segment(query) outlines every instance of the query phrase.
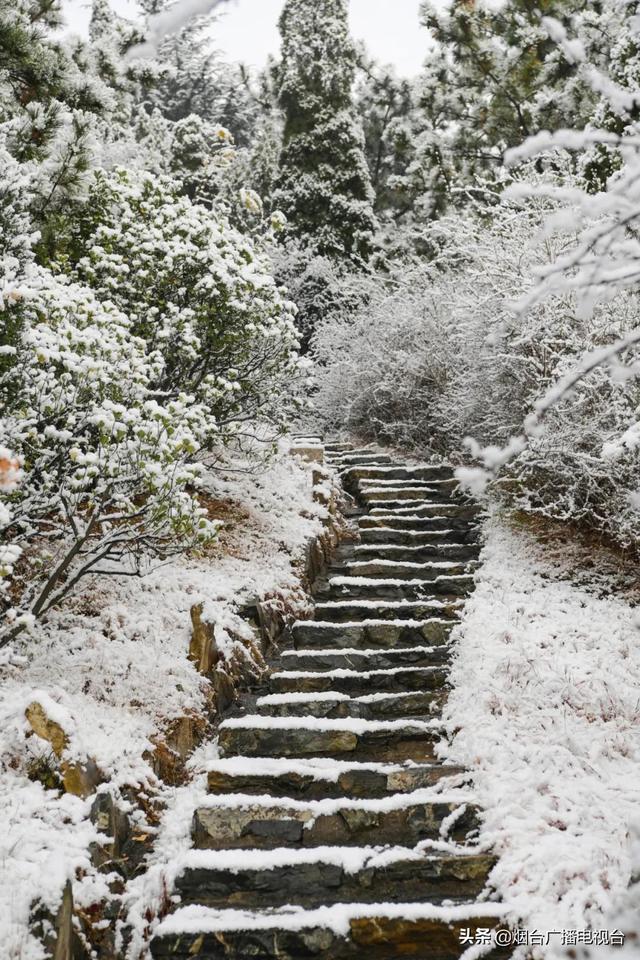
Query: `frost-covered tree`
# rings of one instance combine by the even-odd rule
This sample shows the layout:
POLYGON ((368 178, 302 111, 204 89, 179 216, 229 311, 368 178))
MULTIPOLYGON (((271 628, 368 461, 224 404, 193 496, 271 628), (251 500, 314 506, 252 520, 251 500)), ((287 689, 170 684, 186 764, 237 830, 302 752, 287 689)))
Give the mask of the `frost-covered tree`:
POLYGON ((349 36, 345 0, 286 0, 279 22, 282 41, 282 60, 277 72, 278 97, 285 119, 279 178, 273 204, 282 210, 289 221, 291 233, 302 240, 317 254, 339 259, 366 260, 371 251, 375 224, 372 187, 365 157, 362 127, 354 112, 352 93, 355 65, 355 52, 349 36))
POLYGON ((597 53, 608 44, 598 22, 597 6, 580 0, 556 0, 537 7, 526 0, 507 0, 499 5, 458 1, 444 8, 425 0, 421 8, 422 21, 430 30, 436 44, 427 58, 417 92, 418 111, 414 124, 416 154, 405 181, 406 194, 419 198, 422 193, 430 193, 432 213, 437 214, 454 198, 456 187, 472 185, 476 173, 492 174, 500 165, 504 151, 540 130, 552 130, 587 122, 594 110, 594 94, 575 64, 565 57, 550 35, 547 17, 567 25, 579 22, 584 41, 597 53))
POLYGON ((362 119, 365 138, 365 151, 375 195, 375 212, 401 215, 406 209, 404 197, 394 188, 397 175, 404 173, 413 153, 411 117, 414 105, 412 83, 408 80, 398 77, 392 69, 383 67, 361 56, 359 66, 356 96, 357 109, 362 119))
MULTIPOLYGON (((640 446, 637 412, 640 396, 629 338, 640 339, 637 330, 640 308, 631 269, 623 278, 621 256, 632 252, 629 242, 611 246, 612 260, 602 260, 600 279, 612 281, 598 290, 584 286, 594 262, 578 263, 585 250, 563 206, 563 198, 591 200, 594 209, 602 209, 602 200, 580 192, 570 161, 557 154, 552 169, 540 175, 530 163, 513 182, 495 186, 492 205, 470 203, 465 211, 453 211, 430 225, 432 259, 390 270, 389 276, 369 278, 364 308, 336 313, 319 326, 314 339, 319 371, 315 405, 329 430, 344 429, 362 438, 405 446, 423 455, 434 451, 464 463, 471 451, 486 450, 486 461, 501 465, 492 491, 523 510, 595 527, 626 545, 640 534, 640 516, 635 508, 640 446), (546 430, 532 430, 528 443, 520 442, 523 426, 540 399, 577 370, 582 372, 555 399, 545 416, 546 430), (617 342, 622 360, 610 373, 602 363, 617 342), (608 293, 589 313, 585 310, 589 296, 608 293), (563 276, 553 266, 573 262, 578 269, 563 276), (582 357, 593 352, 601 363, 581 367, 582 357), (517 299, 528 302, 528 310, 513 310, 517 299), (501 461, 503 449, 513 454, 501 461), (477 442, 468 448, 468 436, 477 442)), ((610 223, 592 220, 585 234, 595 239, 610 223)), ((611 202, 611 214, 621 210, 621 193, 611 202)))
POLYGON ((243 66, 226 62, 212 44, 211 33, 215 31, 215 21, 210 16, 198 17, 170 36, 161 44, 158 54, 161 69, 157 82, 149 92, 147 102, 172 121, 181 121, 193 114, 212 124, 222 125, 233 131, 236 142, 241 146, 249 146, 257 118, 258 106, 251 84, 251 77, 243 66))

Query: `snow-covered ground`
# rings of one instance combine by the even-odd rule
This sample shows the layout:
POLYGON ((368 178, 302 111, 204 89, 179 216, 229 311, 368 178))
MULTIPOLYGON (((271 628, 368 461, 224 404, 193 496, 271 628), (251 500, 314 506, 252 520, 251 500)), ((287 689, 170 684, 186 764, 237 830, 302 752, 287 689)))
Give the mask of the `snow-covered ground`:
MULTIPOLYGON (((619 909, 638 860, 634 848, 640 822, 640 635, 630 586, 635 577, 602 569, 615 564, 606 550, 590 554, 547 537, 544 544, 528 529, 508 526, 497 515, 488 521, 476 590, 467 605, 462 624, 456 630, 458 646, 451 677, 454 688, 444 715, 454 735, 446 757, 472 770, 478 803, 485 809, 482 840, 501 857, 491 877, 498 894, 513 907, 512 921, 528 931, 612 930, 620 924, 619 909)), ((560 935, 551 935, 549 944, 538 947, 538 956, 551 956, 562 950, 560 935)))
POLYGON ((230 652, 249 628, 236 609, 258 597, 277 596, 300 613, 308 603, 300 580, 305 543, 320 531, 327 510, 312 498, 311 468, 282 455, 266 468, 216 477, 210 489, 213 513, 226 521, 218 542, 201 556, 178 560, 159 568, 143 580, 125 578, 96 581, 67 603, 47 624, 3 654, 0 669, 0 802, 4 823, 0 838, 0 939, 3 960, 42 960, 43 949, 28 932, 28 914, 36 899, 55 908, 66 878, 74 878, 74 896, 87 907, 106 894, 105 879, 90 866, 86 847, 97 835, 88 817, 90 802, 46 788, 34 776, 53 758, 48 744, 31 732, 24 711, 36 699, 68 735, 68 759, 92 757, 112 787, 132 785, 157 791, 161 788, 144 754, 172 720, 188 713, 205 714, 208 686, 187 658, 191 626, 190 607, 202 601, 206 619, 215 624, 217 648, 230 652))

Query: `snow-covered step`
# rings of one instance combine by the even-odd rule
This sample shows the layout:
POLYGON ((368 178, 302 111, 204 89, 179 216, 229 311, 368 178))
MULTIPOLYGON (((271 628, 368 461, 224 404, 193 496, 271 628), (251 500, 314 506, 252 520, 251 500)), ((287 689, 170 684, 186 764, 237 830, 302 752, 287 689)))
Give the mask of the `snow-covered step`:
POLYGON ((400 486, 387 487, 365 486, 360 485, 360 497, 367 504, 371 505, 391 503, 405 504, 422 503, 447 504, 451 506, 462 506, 451 502, 449 490, 442 491, 427 485, 421 487, 413 485, 404 487, 400 486))
MULTIPOLYGON (((465 542, 475 539, 473 529, 467 519, 436 515, 422 516, 418 514, 391 513, 385 512, 381 514, 369 514, 359 517, 357 522, 362 542, 373 542, 370 535, 367 539, 366 532, 377 531, 384 535, 384 531, 401 532, 406 539, 393 539, 386 541, 391 543, 404 542, 409 543, 412 536, 424 535, 424 539, 416 542, 437 542, 445 539, 449 542, 465 542)), ((380 540, 376 537, 376 542, 386 542, 380 540)))
MULTIPOLYGON (((354 577, 408 579, 434 579, 442 574, 451 575, 463 575, 469 572, 469 564, 449 560, 405 561, 397 561, 392 559, 380 558, 367 560, 354 560, 344 563, 341 568, 347 577, 354 577)), ((336 568, 332 567, 331 572, 336 568)))
POLYGON ((387 455, 373 452, 349 453, 339 454, 331 458, 331 463, 340 469, 356 466, 378 466, 391 464, 391 458, 387 455))
MULTIPOLYGON (((385 647, 397 646, 405 642, 413 644, 418 638, 430 643, 446 642, 450 625, 442 621, 449 621, 451 625, 457 620, 463 601, 459 599, 449 601, 440 599, 415 600, 411 599, 387 600, 353 598, 318 602, 315 609, 318 620, 344 624, 349 623, 366 622, 372 624, 367 629, 367 644, 385 647), (376 621, 385 621, 385 626, 374 625, 376 621), (400 621, 412 621, 407 624, 400 621)), ((296 647, 318 645, 310 638, 314 635, 301 630, 297 625, 294 629, 294 642, 296 647)), ((347 632, 345 639, 351 635, 347 632)))
POLYGON ((394 667, 363 669, 340 667, 329 670, 280 670, 271 674, 270 685, 272 690, 279 693, 302 692, 314 693, 335 690, 353 697, 368 692, 393 692, 423 690, 441 690, 444 686, 447 674, 446 665, 416 666, 399 665, 394 667))
POLYGON ((178 867, 177 889, 183 906, 192 903, 212 907, 256 908, 281 907, 288 904, 309 907, 321 900, 323 904, 390 901, 419 902, 427 897, 434 903, 452 899, 470 901, 482 893, 496 859, 483 853, 437 852, 427 844, 414 847, 360 847, 326 846, 308 849, 238 850, 192 850, 183 857, 178 867))
POLYGON ((343 482, 347 483, 379 480, 384 481, 414 481, 432 482, 438 480, 452 483, 456 483, 453 469, 446 465, 435 465, 407 466, 400 464, 390 464, 378 466, 353 466, 343 472, 343 482))
POLYGON ((403 518, 410 519, 432 519, 453 518, 469 523, 477 519, 479 512, 477 507, 449 501, 435 501, 427 498, 405 499, 396 498, 383 501, 371 502, 370 518, 375 519, 384 517, 395 520, 403 518))
POLYGON ((423 644, 436 645, 445 643, 454 623, 455 607, 445 608, 432 605, 431 601, 424 603, 408 601, 409 606, 365 601, 346 601, 338 600, 320 604, 316 607, 317 615, 327 619, 297 622, 291 630, 296 651, 319 649, 331 644, 337 652, 343 648, 377 648, 381 651, 423 644))
POLYGON ((371 720, 351 718, 330 719, 310 717, 276 717, 255 714, 242 717, 228 718, 219 727, 219 748, 222 756, 246 756, 331 757, 340 758, 346 756, 362 760, 413 760, 417 762, 434 759, 434 744, 442 738, 443 730, 440 721, 408 718, 389 720, 371 720))
POLYGON ((437 761, 436 750, 445 733, 438 710, 446 696, 451 634, 474 580, 471 574, 478 554, 477 509, 461 496, 450 464, 406 465, 368 446, 358 448, 334 439, 325 444, 326 459, 340 472, 346 489, 370 509, 366 516, 357 511, 360 541, 342 545, 316 598, 315 620, 297 622, 292 629, 294 649, 278 653, 259 689, 247 694, 219 729, 220 758, 208 763, 208 796, 192 818, 195 848, 176 867, 182 907, 163 922, 151 946, 155 958, 225 960, 328 958, 332 960, 390 960, 409 955, 419 960, 457 960, 464 951, 457 930, 496 926, 502 906, 472 903, 482 892, 494 860, 469 846, 477 835, 477 813, 464 771, 437 761))
POLYGON ((353 449, 353 445, 351 443, 342 441, 330 441, 325 441, 325 450, 329 453, 333 454, 347 452, 353 449))
POLYGON ((460 842, 467 841, 477 830, 477 810, 469 791, 459 790, 439 793, 434 789, 425 789, 373 799, 326 798, 318 801, 299 801, 288 799, 240 794, 209 795, 195 812, 193 824, 194 846, 198 849, 273 849, 283 847, 314 847, 332 844, 354 846, 397 844, 413 846, 421 841, 445 839, 443 832, 451 839, 460 842))
MULTIPOLYGON (((451 647, 446 644, 429 645, 423 644, 403 647, 395 647, 385 650, 375 647, 344 647, 340 649, 333 647, 303 650, 291 650, 282 652, 279 662, 282 669, 298 671, 324 671, 347 668, 364 671, 372 669, 390 669, 402 666, 416 666, 427 667, 448 665, 451 654, 451 647)), ((331 641, 331 634, 323 636, 325 643, 331 641)), ((335 632, 336 624, 328 625, 335 632)))
POLYGON ((384 600, 418 599, 439 596, 455 598, 466 595, 474 589, 474 578, 472 574, 440 574, 432 578, 399 579, 395 578, 347 576, 336 576, 329 579, 326 588, 317 595, 323 599, 358 598, 384 600))
MULTIPOLYGON (((313 909, 285 907, 280 910, 255 911, 226 909, 209 909, 194 905, 185 907, 165 918, 156 931, 150 948, 154 960, 246 960, 301 960, 307 958, 338 960, 396 960, 400 957, 412 957, 419 960, 459 960, 466 948, 462 943, 463 938, 474 940, 477 931, 491 931, 501 927, 501 917, 509 914, 506 906, 491 903, 438 905, 430 903, 400 903, 326 905, 313 909)), ((492 949, 488 960, 509 957, 511 949, 492 949)))
POLYGON ((432 560, 466 561, 477 558, 480 547, 476 544, 464 544, 451 542, 416 544, 411 539, 408 543, 386 544, 382 542, 361 543, 344 550, 340 556, 346 560, 351 559, 356 561, 373 560, 387 560, 415 562, 424 562, 432 560))
POLYGON ((338 760, 331 758, 229 757, 211 761, 207 767, 208 789, 214 793, 239 793, 308 800, 330 797, 365 798, 371 799, 397 793, 405 793, 445 783, 453 787, 462 785, 466 777, 460 767, 438 763, 384 763, 373 761, 338 760))
POLYGON ((403 490, 407 489, 428 490, 446 490, 455 491, 459 486, 458 481, 452 478, 447 479, 437 478, 422 479, 414 478, 391 479, 383 477, 375 477, 373 478, 362 478, 358 480, 360 491, 378 490, 403 490))
POLYGON ((370 692, 351 695, 335 690, 329 689, 322 692, 302 692, 298 690, 285 693, 273 693, 261 696, 256 701, 256 710, 261 715, 282 717, 351 718, 371 720, 382 720, 402 718, 426 718, 442 706, 442 693, 427 692, 423 690, 384 692, 370 692))

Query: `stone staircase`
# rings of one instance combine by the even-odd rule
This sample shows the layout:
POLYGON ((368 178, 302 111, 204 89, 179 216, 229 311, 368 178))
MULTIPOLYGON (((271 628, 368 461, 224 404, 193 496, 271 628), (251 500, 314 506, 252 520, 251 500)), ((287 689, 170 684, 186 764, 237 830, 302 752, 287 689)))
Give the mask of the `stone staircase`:
MULTIPOLYGON (((401 957, 448 960, 462 955, 477 931, 498 928, 501 905, 478 902, 494 860, 474 846, 478 815, 464 771, 438 761, 434 748, 442 734, 439 715, 446 693, 449 635, 472 584, 478 549, 474 509, 458 495, 451 469, 444 465, 408 466, 370 450, 334 443, 326 446, 327 459, 341 472, 344 486, 357 500, 358 542, 341 545, 324 581, 317 584, 315 618, 293 626, 293 648, 282 651, 266 679, 227 716, 219 728, 220 757, 208 771, 209 796, 193 816, 193 848, 178 867, 177 887, 180 903, 159 927, 152 943, 153 958, 237 958, 313 958, 379 960, 401 957)), ((490 948, 492 958, 505 952, 490 948)))

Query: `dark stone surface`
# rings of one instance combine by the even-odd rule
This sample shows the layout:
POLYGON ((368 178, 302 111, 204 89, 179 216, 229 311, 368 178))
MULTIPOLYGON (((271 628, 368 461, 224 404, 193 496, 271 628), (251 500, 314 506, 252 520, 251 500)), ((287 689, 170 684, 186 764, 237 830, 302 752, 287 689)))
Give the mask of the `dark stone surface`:
POLYGON ((351 902, 420 902, 426 899, 438 903, 445 899, 472 900, 482 892, 496 859, 485 855, 440 856, 418 861, 414 859, 399 860, 384 867, 367 867, 355 873, 347 873, 339 866, 321 862, 285 866, 267 870, 242 870, 233 872, 213 869, 186 869, 178 879, 177 888, 183 905, 192 903, 219 908, 257 909, 291 904, 311 908, 320 900, 327 904, 351 902))

